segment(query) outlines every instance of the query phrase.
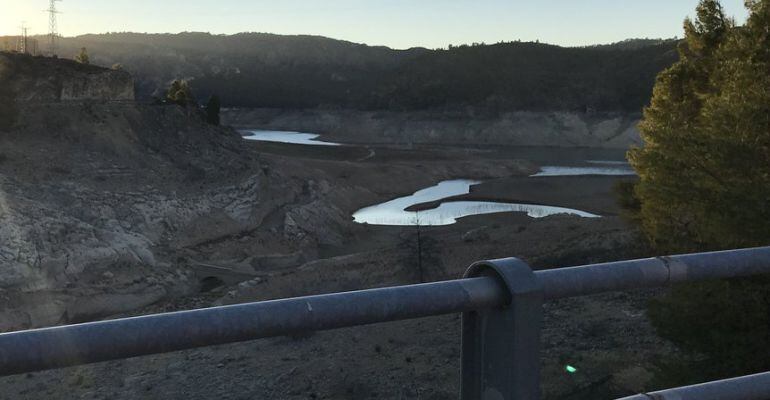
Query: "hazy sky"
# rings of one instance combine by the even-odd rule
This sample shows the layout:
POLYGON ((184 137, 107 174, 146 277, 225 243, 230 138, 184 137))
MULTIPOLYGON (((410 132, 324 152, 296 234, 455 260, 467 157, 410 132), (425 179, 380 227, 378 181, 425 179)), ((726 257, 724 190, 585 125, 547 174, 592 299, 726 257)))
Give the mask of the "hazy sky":
MULTIPOLYGON (((692 15, 698 0, 216 0, 65 0, 56 4, 63 13, 59 17, 59 32, 65 36, 116 31, 158 32, 203 31, 228 34, 247 31, 287 34, 312 34, 370 44, 404 48, 419 46, 433 48, 462 43, 534 40, 568 46, 614 42, 628 38, 682 36, 682 22, 685 16, 692 15)), ((0 19, 0 35, 16 35, 23 20, 35 35, 47 32, 47 0, 2 0, 0 19)), ((722 0, 727 12, 742 23, 746 16, 742 0, 722 0)))

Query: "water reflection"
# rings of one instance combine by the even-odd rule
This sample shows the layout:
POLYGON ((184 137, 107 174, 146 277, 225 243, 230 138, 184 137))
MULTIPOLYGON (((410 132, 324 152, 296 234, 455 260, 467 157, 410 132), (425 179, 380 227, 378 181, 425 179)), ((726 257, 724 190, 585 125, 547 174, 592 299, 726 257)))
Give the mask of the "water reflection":
POLYGON ((317 139, 320 135, 316 134, 286 131, 252 130, 243 130, 244 138, 248 140, 286 143, 295 144, 329 146, 340 146, 340 143, 326 142, 317 139))
POLYGON ((590 164, 607 165, 616 165, 625 166, 630 168, 630 165, 628 161, 622 160, 624 161, 610 160, 587 160, 589 161, 585 161, 590 164))
MULTIPOLYGON (((545 166, 537 173, 531 177, 554 176, 567 176, 590 175, 608 175, 617 176, 636 175, 635 171, 628 165, 624 163, 616 163, 604 162, 605 165, 614 165, 611 167, 579 167, 557 166, 545 166)), ((599 162, 594 162, 595 164, 599 164, 599 162)))
POLYGON ((471 186, 480 182, 468 180, 452 180, 442 182, 435 186, 420 190, 412 195, 396 199, 377 205, 361 209, 353 215, 355 222, 376 225, 407 226, 437 226, 454 224, 458 218, 474 215, 478 215, 502 212, 523 212, 535 219, 557 214, 570 214, 588 218, 595 218, 600 216, 582 211, 567 208, 528 204, 491 202, 481 201, 452 201, 441 203, 439 207, 417 212, 404 210, 412 205, 439 200, 452 196, 467 194, 471 186))

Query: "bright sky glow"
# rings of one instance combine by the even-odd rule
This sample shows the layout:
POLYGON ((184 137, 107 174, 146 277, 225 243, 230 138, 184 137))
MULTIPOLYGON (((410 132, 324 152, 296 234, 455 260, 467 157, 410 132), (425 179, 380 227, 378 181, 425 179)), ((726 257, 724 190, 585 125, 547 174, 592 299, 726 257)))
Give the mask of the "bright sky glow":
MULTIPOLYGON (((65 0, 56 4, 63 12, 59 19, 59 31, 63 36, 122 31, 145 32, 163 32, 200 31, 229 34, 248 31, 284 34, 312 34, 374 45, 385 45, 396 48, 422 47, 435 48, 455 44, 520 40, 532 40, 568 46, 608 43, 630 38, 665 38, 683 35, 682 22, 686 15, 692 15, 698 0, 460 0, 220 0, 215 2, 199 0, 65 0)), ((0 15, 0 35, 16 35, 23 20, 34 34, 47 33, 47 0, 3 0, 0 15)), ((740 24, 747 18, 742 0, 722 0, 724 7, 740 24)))

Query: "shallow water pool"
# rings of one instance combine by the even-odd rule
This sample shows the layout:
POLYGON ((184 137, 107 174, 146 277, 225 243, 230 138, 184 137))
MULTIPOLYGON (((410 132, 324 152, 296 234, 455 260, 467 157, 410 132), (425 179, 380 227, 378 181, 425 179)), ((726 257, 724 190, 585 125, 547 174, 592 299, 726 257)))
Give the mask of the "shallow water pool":
POLYGON ((355 222, 376 225, 403 226, 435 226, 450 225, 456 223, 458 218, 474 215, 488 214, 502 212, 523 212, 535 219, 558 214, 570 214, 588 218, 596 218, 600 216, 583 211, 560 207, 529 204, 480 201, 449 201, 441 203, 437 208, 419 211, 406 211, 406 209, 414 205, 443 199, 450 197, 469 193, 470 186, 481 182, 469 180, 449 180, 416 192, 412 195, 399 198, 359 210, 353 215, 355 222))
POLYGON ((320 135, 316 134, 287 131, 253 130, 243 130, 241 134, 244 134, 243 138, 247 140, 274 142, 308 145, 331 146, 339 146, 342 144, 331 142, 326 142, 318 139, 320 135))

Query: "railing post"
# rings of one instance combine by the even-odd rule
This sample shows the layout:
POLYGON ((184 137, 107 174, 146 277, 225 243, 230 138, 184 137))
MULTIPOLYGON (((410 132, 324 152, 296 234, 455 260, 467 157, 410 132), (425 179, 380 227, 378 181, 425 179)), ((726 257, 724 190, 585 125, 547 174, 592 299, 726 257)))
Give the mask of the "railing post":
POLYGON ((516 257, 475 263, 466 272, 465 277, 494 276, 510 296, 504 307, 462 313, 461 400, 540 400, 540 333, 543 310, 543 294, 541 285, 528 265, 516 257))

